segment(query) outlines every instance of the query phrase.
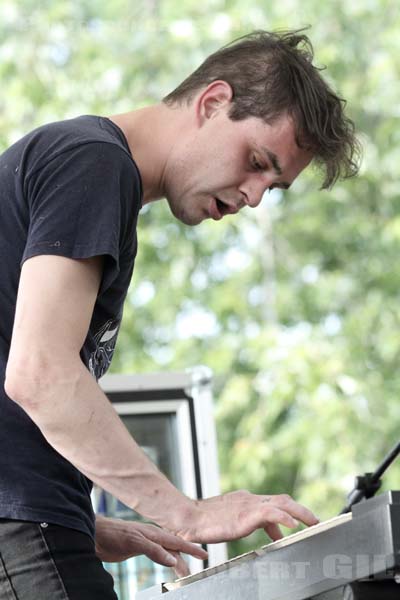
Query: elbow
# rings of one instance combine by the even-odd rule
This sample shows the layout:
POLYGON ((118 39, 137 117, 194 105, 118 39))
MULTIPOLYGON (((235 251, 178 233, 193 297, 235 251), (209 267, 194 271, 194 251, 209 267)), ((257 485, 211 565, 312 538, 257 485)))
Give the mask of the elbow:
POLYGON ((17 389, 16 383, 14 379, 8 375, 6 373, 6 376, 4 384, 4 390, 7 396, 12 400, 18 403, 17 397, 19 396, 19 392, 17 389))
POLYGON ((34 376, 27 377, 26 373, 22 374, 22 370, 15 367, 12 368, 8 366, 7 367, 4 384, 4 391, 9 398, 16 403, 27 410, 30 405, 33 409, 38 400, 38 396, 37 389, 39 385, 39 378, 34 376))
POLYGON ((22 407, 34 421, 52 413, 59 403, 68 402, 69 397, 74 394, 81 378, 84 365, 71 361, 69 369, 55 364, 50 368, 29 370, 26 365, 7 365, 4 390, 8 397, 22 407))
POLYGON ((9 398, 17 403, 21 403, 22 395, 22 391, 20 383, 18 374, 18 370, 15 366, 8 363, 6 368, 4 386, 4 390, 6 394, 9 398))

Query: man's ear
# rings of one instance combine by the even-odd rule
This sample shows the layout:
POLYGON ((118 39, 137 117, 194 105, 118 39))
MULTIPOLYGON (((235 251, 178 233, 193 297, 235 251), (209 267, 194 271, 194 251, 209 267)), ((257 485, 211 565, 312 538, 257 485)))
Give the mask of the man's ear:
POLYGON ((211 83, 199 93, 195 100, 196 117, 200 126, 207 120, 215 117, 220 111, 225 109, 231 102, 233 95, 233 90, 229 83, 223 80, 218 80, 211 83))

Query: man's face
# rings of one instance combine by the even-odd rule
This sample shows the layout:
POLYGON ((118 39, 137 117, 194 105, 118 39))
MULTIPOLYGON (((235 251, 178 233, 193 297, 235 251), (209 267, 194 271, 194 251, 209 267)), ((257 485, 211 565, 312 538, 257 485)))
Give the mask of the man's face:
POLYGON ((290 117, 283 115, 270 125, 255 117, 251 117, 241 121, 233 121, 227 116, 228 105, 205 120, 200 127, 186 133, 175 143, 173 152, 165 174, 165 194, 173 214, 185 224, 195 225, 207 218, 218 220, 227 214, 234 214, 245 205, 256 207, 260 202, 266 190, 276 188, 288 188, 301 171, 313 160, 311 153, 299 148, 295 141, 294 127, 290 117))

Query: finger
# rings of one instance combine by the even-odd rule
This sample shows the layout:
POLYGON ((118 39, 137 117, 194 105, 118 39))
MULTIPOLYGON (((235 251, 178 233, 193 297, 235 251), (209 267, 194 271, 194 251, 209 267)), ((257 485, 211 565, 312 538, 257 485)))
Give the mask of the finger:
POLYGON ((178 578, 185 577, 191 574, 188 566, 187 564, 182 557, 179 552, 177 552, 171 551, 171 553, 177 561, 175 566, 173 568, 178 578))
POLYGON ((237 525, 236 529, 232 530, 232 534, 228 537, 224 535, 225 539, 236 539, 247 536, 257 529, 265 529, 273 525, 277 526, 280 524, 292 529, 299 525, 298 521, 294 519, 287 513, 270 504, 267 509, 264 505, 259 505, 259 511, 254 510, 250 513, 246 514, 237 525))
POLYGON ((263 522, 260 526, 265 528, 270 523, 280 524, 285 526, 289 528, 294 528, 298 526, 299 522, 289 514, 286 510, 282 510, 276 506, 270 505, 268 507, 264 506, 261 512, 263 522))
POLYGON ((155 528, 145 534, 157 543, 161 544, 166 548, 191 555, 202 560, 206 560, 208 557, 208 552, 198 545, 184 540, 180 537, 175 535, 160 528, 154 527, 155 528))
POLYGON ((208 552, 206 551, 200 546, 193 544, 189 548, 185 545, 177 544, 174 548, 170 547, 166 542, 165 547, 172 552, 172 550, 181 552, 202 560, 206 560, 208 557, 208 552))
POLYGON ((206 560, 208 557, 208 552, 202 548, 202 547, 192 543, 185 542, 179 538, 178 541, 172 540, 171 546, 169 542, 165 542, 164 546, 170 550, 175 550, 202 560, 206 560))
POLYGON ((279 526, 274 523, 269 523, 264 529, 268 536, 274 541, 281 539, 284 537, 282 532, 279 527, 279 526))
POLYGON ((146 538, 142 546, 142 553, 155 562, 162 565, 169 567, 175 568, 178 563, 178 559, 174 551, 170 551, 164 548, 158 544, 151 541, 146 538))
POLYGON ((270 496, 263 496, 262 502, 272 504, 279 507, 282 510, 290 514, 291 516, 307 525, 315 525, 320 521, 309 509, 295 501, 288 494, 280 494, 282 495, 270 496))

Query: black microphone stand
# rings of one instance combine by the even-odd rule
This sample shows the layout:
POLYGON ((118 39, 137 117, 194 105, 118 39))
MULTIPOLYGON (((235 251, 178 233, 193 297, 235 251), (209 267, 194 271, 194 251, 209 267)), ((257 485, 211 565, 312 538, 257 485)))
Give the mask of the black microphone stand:
POLYGON ((378 467, 374 473, 366 473, 361 476, 357 476, 355 480, 355 486, 348 496, 348 502, 339 514, 350 512, 352 506, 364 499, 372 498, 382 485, 381 477, 390 465, 400 453, 400 441, 389 453, 378 467))

